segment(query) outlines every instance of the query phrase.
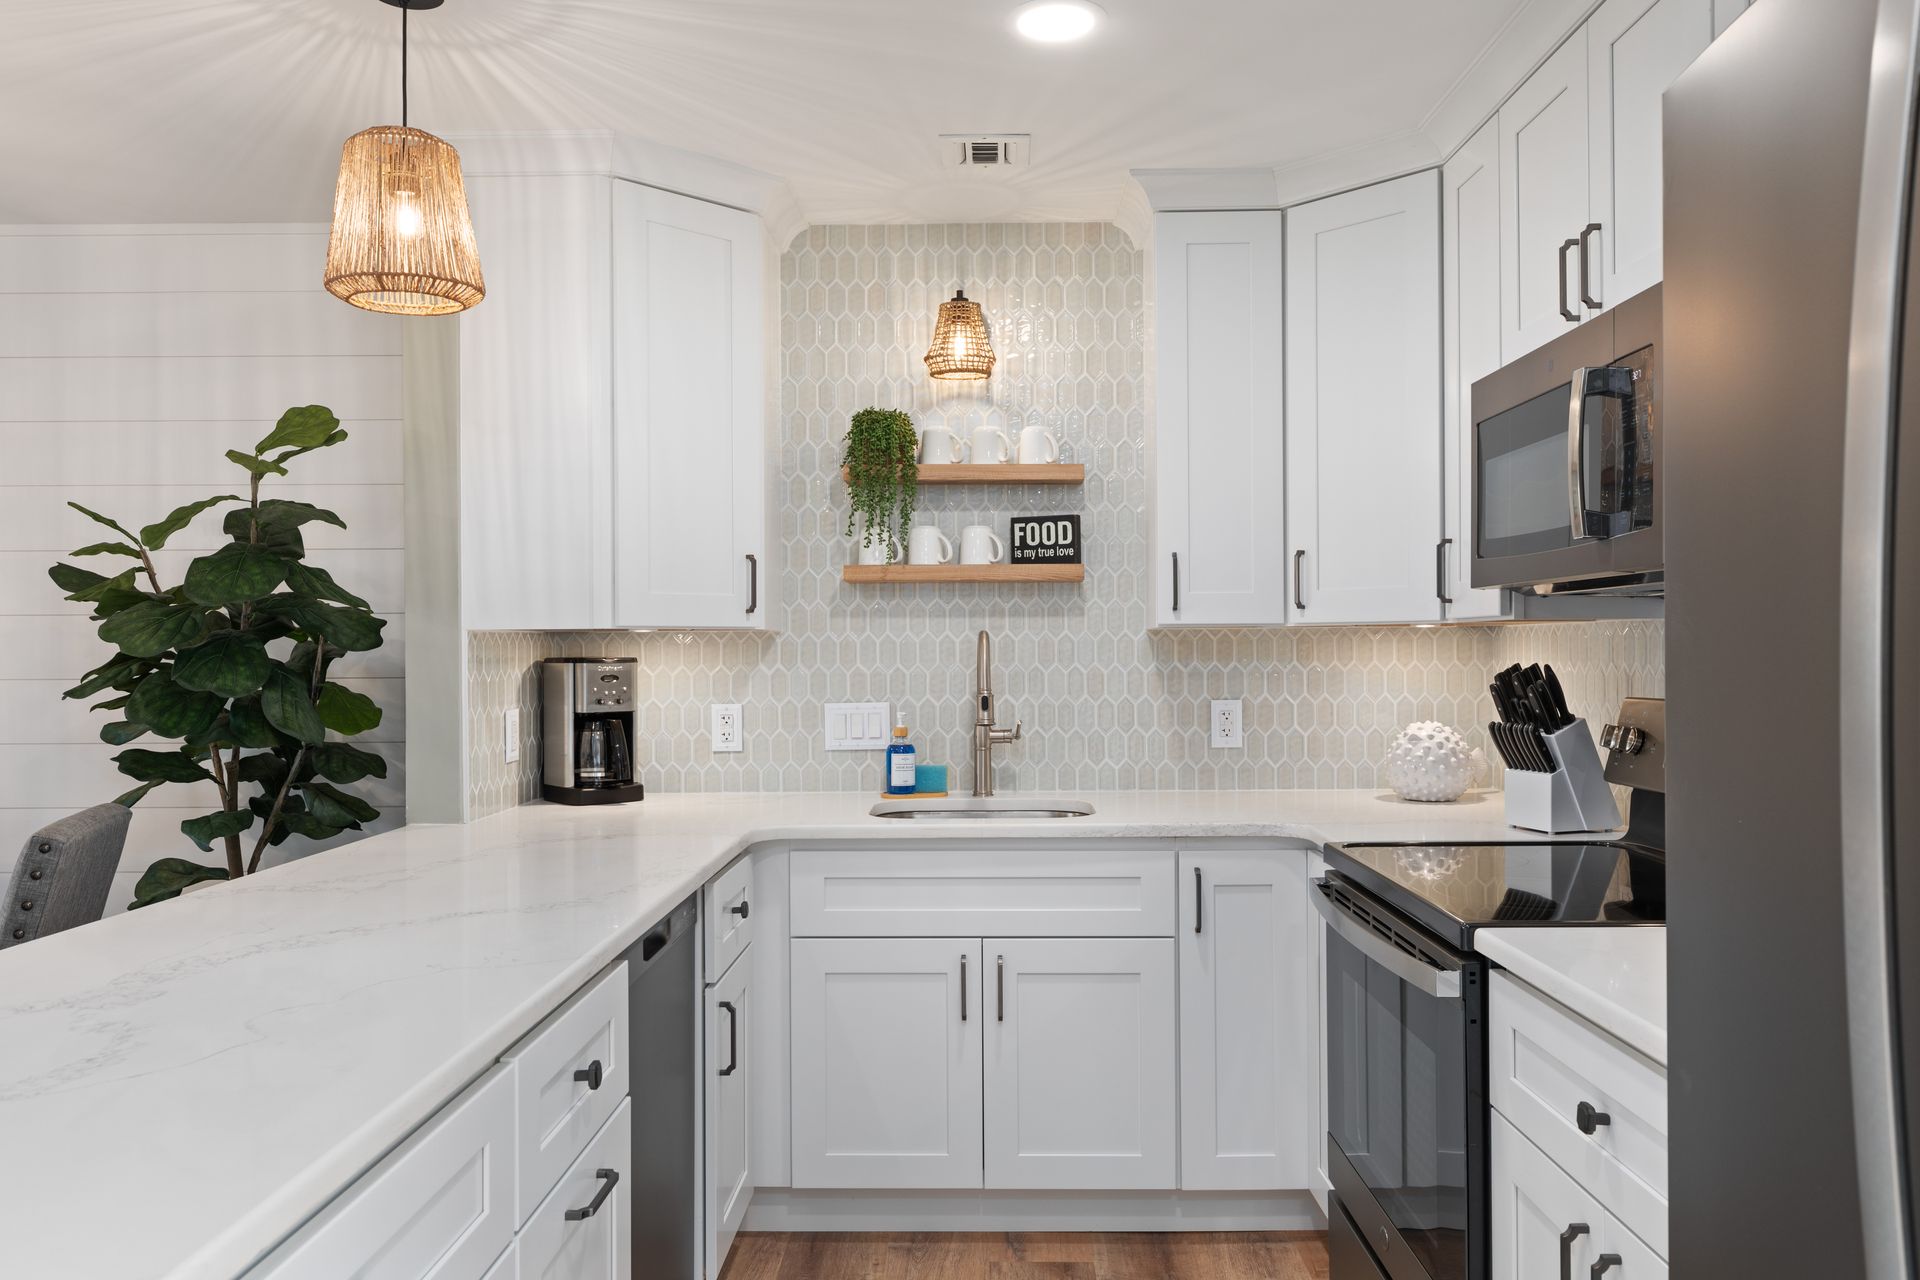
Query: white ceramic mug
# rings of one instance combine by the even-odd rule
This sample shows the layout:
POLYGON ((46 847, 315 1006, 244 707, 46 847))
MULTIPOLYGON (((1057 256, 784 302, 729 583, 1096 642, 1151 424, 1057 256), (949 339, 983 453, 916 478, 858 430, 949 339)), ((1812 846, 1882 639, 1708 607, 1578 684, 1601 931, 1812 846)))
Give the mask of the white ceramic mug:
POLYGON ((1005 554, 1005 546, 1001 539, 987 525, 969 525, 960 530, 959 559, 961 564, 979 565, 1000 563, 1005 554))
POLYGON ((872 534, 861 537, 857 552, 857 563, 861 565, 880 565, 892 562, 899 558, 899 547, 897 541, 876 529, 872 534))
POLYGON ((1018 435, 1017 462, 1024 464, 1045 464, 1058 463, 1060 456, 1060 450, 1058 440, 1043 428, 1036 425, 1026 427, 1018 435))
POLYGON ((970 442, 970 453, 972 462, 993 464, 1009 462, 1011 455, 1011 443, 1006 433, 997 426, 983 425, 972 430, 970 442))
POLYGON ((930 426, 922 431, 919 459, 922 463, 939 465, 960 463, 966 460, 966 445, 960 437, 946 427, 930 426))
POLYGON ((910 532, 908 543, 908 563, 915 565, 934 565, 948 563, 954 556, 954 547, 950 540, 936 527, 930 524, 916 525, 910 532))

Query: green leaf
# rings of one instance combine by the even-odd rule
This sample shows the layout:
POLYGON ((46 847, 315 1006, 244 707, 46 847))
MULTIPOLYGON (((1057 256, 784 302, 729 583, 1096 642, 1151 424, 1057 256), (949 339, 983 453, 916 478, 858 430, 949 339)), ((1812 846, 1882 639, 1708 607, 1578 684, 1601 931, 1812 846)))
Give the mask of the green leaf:
POLYGON ((125 706, 130 699, 130 695, 122 695, 92 705, 91 710, 99 711, 116 710, 125 706))
POLYGON ((197 644, 180 652, 174 662, 172 674, 174 682, 183 688, 217 694, 224 698, 241 698, 259 691, 273 665, 260 638, 247 632, 216 631, 197 644))
MULTIPOLYGON (((260 705, 265 718, 273 727, 303 743, 316 744, 323 742, 328 725, 323 711, 319 710, 308 692, 308 686, 296 676, 277 666, 267 677, 260 695, 260 705)), ((325 698, 325 689, 334 687, 330 685, 322 689, 322 702, 325 698)))
POLYGON ((254 814, 248 809, 240 809, 232 811, 220 810, 180 822, 180 830, 203 851, 211 851, 213 839, 236 835, 248 829, 253 824, 254 814))
POLYGON ((272 474, 287 475, 286 469, 277 463, 235 450, 228 450, 225 454, 226 458, 247 470, 252 475, 256 477, 272 474))
POLYGON ((348 439, 348 433, 344 430, 336 430, 317 443, 292 449, 278 455, 274 461, 284 464, 292 459, 320 448, 329 447, 348 439))
POLYGON ((213 780, 212 774, 200 764, 196 758, 181 751, 161 751, 133 748, 119 753, 112 759, 121 772, 138 781, 171 782, 188 783, 213 780))
POLYGON ((80 684, 62 693, 64 699, 82 699, 108 688, 124 687, 124 682, 132 681, 146 672, 153 664, 142 658, 118 654, 116 657, 86 673, 80 684))
POLYGON ((281 417, 272 431, 256 444, 256 453, 264 453, 271 449, 313 447, 321 445, 339 426, 339 421, 330 409, 319 404, 289 408, 281 417))
POLYGON ((314 771, 319 776, 338 783, 353 783, 367 777, 386 778, 388 767, 386 760, 379 754, 354 747, 345 743, 331 742, 316 748, 308 754, 314 771))
POLYGON ((286 528, 317 522, 327 523, 342 529, 348 528, 345 521, 334 512, 303 502, 279 499, 269 499, 259 503, 255 513, 258 523, 263 527, 286 528))
POLYGON ((136 547, 121 542, 98 542, 77 549, 70 553, 74 556, 88 556, 108 554, 139 558, 141 553, 136 547))
POLYGON ((382 711, 373 700, 365 695, 329 681, 322 685, 317 701, 318 715, 327 728, 346 736, 353 736, 378 726, 382 718, 382 711))
POLYGON ((250 749, 277 748, 287 741, 266 719, 257 696, 235 700, 228 709, 228 738, 236 745, 250 749))
POLYGON ((73 583, 66 598, 73 601, 92 602, 117 599, 123 596, 132 596, 132 603, 149 597, 133 588, 136 569, 131 567, 112 577, 88 574, 87 570, 78 570, 73 566, 57 565, 48 571, 58 584, 63 577, 69 582, 73 583), (67 570, 71 572, 56 576, 53 570, 67 570), (96 579, 91 582, 83 582, 82 575, 96 579))
POLYGON ((75 502, 69 501, 68 506, 100 524, 110 528, 123 535, 131 541, 137 541, 133 533, 113 520, 97 512, 91 510, 75 502))
POLYGON ((149 792, 162 784, 158 781, 149 781, 121 794, 111 802, 127 808, 132 808, 149 792))
POLYGON ((176 509, 160 521, 146 526, 140 531, 140 540, 150 551, 163 548, 170 537, 184 528, 202 512, 221 503, 242 501, 239 495, 221 495, 187 504, 176 509))
POLYGON ((47 572, 50 579, 64 592, 68 593, 67 599, 77 598, 74 594, 110 581, 106 575, 61 562, 50 566, 47 572))
POLYGON ((184 737, 181 743, 183 749, 195 756, 203 755, 213 748, 232 745, 227 714, 223 710, 201 729, 184 737))
POLYGON ((129 721, 122 720, 104 724, 99 731, 99 736, 103 741, 112 745, 123 745, 146 734, 148 730, 146 726, 129 721))
POLYGON ((322 840, 340 834, 344 827, 325 823, 310 813, 296 810, 289 811, 283 809, 269 843, 276 846, 290 836, 296 835, 315 840, 322 840))
POLYGON ((362 610, 371 610, 367 601, 341 587, 326 569, 304 564, 291 564, 284 583, 289 592, 335 602, 362 610))
POLYGON ((121 587, 110 583, 99 590, 94 603, 93 618, 102 620, 111 617, 136 605, 156 598, 130 586, 121 587))
POLYGON ((357 829, 364 823, 379 817, 379 810, 365 801, 326 783, 310 782, 303 787, 307 805, 307 812, 317 821, 343 829, 357 829))
POLYGON ((145 724, 163 737, 186 738, 200 733, 211 726, 224 701, 215 695, 179 688, 165 671, 155 671, 143 679, 135 690, 127 708, 127 718, 145 724))
POLYGON ((221 607, 260 599, 272 593, 285 577, 287 561, 267 548, 234 542, 213 553, 197 558, 189 565, 184 578, 184 589, 189 598, 203 605, 221 607))
POLYGON ((236 773, 240 780, 266 784, 269 792, 276 792, 288 773, 288 762, 272 752, 259 752, 242 757, 236 773))
POLYGON ((261 523, 255 526, 253 507, 243 507, 229 511, 223 521, 223 531, 237 542, 250 542, 290 560, 297 560, 305 555, 304 541, 298 524, 261 523))
POLYGON ((128 909, 136 909, 178 896, 184 889, 204 881, 229 879, 227 868, 199 865, 177 858, 166 858, 153 862, 134 887, 134 898, 128 909))
POLYGON ((366 651, 380 647, 385 621, 361 610, 341 607, 292 595, 276 595, 257 603, 256 609, 266 616, 283 619, 309 635, 325 640, 330 649, 341 651, 366 651))
POLYGON ((183 644, 190 644, 199 638, 205 630, 205 612, 201 609, 178 605, 166 600, 147 600, 115 613, 99 627, 100 638, 132 656, 144 658, 155 657, 183 644))

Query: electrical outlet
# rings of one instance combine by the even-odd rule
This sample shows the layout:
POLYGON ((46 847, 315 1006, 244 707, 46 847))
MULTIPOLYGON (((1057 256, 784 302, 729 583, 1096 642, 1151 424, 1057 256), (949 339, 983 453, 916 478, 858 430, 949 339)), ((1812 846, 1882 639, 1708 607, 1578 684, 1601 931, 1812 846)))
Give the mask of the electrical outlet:
POLYGON ((516 763, 520 758, 520 710, 516 707, 506 709, 503 719, 503 761, 509 764, 516 763))
POLYGON ((740 704, 713 704, 711 708, 712 719, 711 736, 711 750, 715 753, 730 753, 743 751, 743 733, 742 710, 740 704))
POLYGON ((1213 699, 1211 703, 1210 726, 1210 748, 1243 749, 1242 701, 1238 699, 1213 699))

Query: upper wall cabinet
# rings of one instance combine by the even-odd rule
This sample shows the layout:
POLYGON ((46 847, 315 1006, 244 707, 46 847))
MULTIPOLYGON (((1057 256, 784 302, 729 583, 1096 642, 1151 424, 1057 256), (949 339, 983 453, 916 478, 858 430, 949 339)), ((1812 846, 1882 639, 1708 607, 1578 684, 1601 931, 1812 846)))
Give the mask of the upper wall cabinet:
POLYGON ((1287 215, 1286 330, 1286 437, 1290 596, 1294 621, 1306 623, 1415 622, 1440 620, 1441 495, 1439 197, 1437 172, 1431 170, 1292 208, 1287 215))
POLYGON ((762 231, 756 216, 625 181, 613 183, 613 621, 616 626, 740 627, 754 625, 760 612, 765 554, 762 231))
POLYGON ((1502 361, 1511 361, 1661 279, 1662 199, 1661 96, 1729 18, 1724 0, 1717 16, 1715 0, 1608 0, 1509 99, 1498 114, 1499 166, 1502 195, 1502 361))
POLYGON ((1283 501, 1283 214, 1266 212, 1165 213, 1157 219, 1155 244, 1156 370, 1155 501, 1152 532, 1155 625, 1268 625, 1288 622, 1283 501))
MULTIPOLYGON (((488 299, 461 319, 459 415, 462 623, 468 629, 757 628, 767 618, 765 394, 769 350, 766 236, 756 215, 601 173, 507 157, 508 172, 484 171, 492 153, 484 148, 467 190, 487 269, 488 299)), ((673 153, 641 158, 649 164, 688 164, 673 153)))

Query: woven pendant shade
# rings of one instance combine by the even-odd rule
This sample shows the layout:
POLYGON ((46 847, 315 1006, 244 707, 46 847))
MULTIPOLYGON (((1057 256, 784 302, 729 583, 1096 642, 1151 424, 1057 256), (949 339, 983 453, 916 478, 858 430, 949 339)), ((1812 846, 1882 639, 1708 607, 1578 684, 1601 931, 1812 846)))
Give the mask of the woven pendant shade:
POLYGON ((422 130, 383 124, 350 136, 342 149, 324 283, 333 295, 368 311, 417 316, 449 314, 470 308, 483 300, 485 289, 458 154, 453 146, 422 130))
POLYGON ((954 298, 940 305, 932 342, 923 360, 932 378, 950 380, 979 380, 989 378, 995 363, 995 356, 990 344, 983 314, 979 304, 966 298, 963 291, 956 291, 954 298))

